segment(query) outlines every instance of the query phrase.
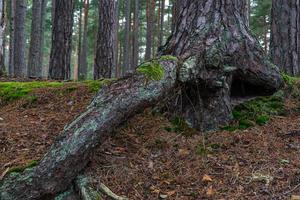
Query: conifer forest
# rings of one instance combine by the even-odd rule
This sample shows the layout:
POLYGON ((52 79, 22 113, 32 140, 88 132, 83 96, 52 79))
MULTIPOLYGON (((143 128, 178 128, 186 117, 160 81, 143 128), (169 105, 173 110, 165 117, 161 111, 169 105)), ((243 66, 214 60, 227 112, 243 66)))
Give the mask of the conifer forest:
POLYGON ((300 200, 300 0, 0 0, 0 200, 206 200, 300 200))

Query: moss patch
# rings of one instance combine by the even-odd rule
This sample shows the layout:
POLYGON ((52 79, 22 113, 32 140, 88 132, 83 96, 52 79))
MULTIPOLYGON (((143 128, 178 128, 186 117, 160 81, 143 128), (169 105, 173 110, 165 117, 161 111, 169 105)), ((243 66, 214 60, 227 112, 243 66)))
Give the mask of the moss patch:
POLYGON ((162 56, 158 59, 161 61, 176 61, 177 63, 178 59, 178 58, 174 56, 170 55, 166 55, 162 56))
POLYGON ((263 125, 267 123, 270 119, 272 115, 280 115, 284 114, 284 98, 282 94, 280 93, 275 94, 275 95, 267 97, 259 97, 253 100, 244 103, 235 107, 232 113, 235 122, 232 124, 223 128, 225 130, 230 131, 234 131, 238 129, 243 130, 256 125, 263 125))
POLYGON ((34 160, 32 161, 31 161, 25 165, 21 166, 17 166, 13 167, 8 170, 7 174, 14 173, 20 173, 24 171, 26 169, 31 168, 37 166, 38 162, 39 161, 34 160))
POLYGON ((32 103, 34 101, 36 101, 36 98, 31 94, 34 90, 44 88, 58 88, 62 87, 67 86, 64 91, 59 91, 62 92, 67 92, 69 93, 75 91, 78 87, 83 85, 88 87, 91 92, 95 93, 100 90, 100 88, 107 84, 108 84, 114 79, 103 79, 101 80, 91 80, 80 82, 53 82, 45 81, 23 82, 0 82, 0 105, 6 104, 10 102, 24 98, 32 103))
POLYGON ((137 68, 137 72, 143 74, 148 79, 146 80, 158 81, 162 79, 164 75, 164 70, 162 66, 160 64, 158 60, 153 60, 149 62, 147 62, 141 65, 137 68))

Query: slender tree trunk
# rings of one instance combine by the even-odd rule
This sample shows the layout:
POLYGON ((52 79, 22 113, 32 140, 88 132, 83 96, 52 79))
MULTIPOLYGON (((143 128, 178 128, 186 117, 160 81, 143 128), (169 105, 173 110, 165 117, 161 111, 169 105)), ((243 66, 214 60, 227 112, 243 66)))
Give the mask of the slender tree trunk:
POLYGON ((84 13, 83 20, 83 30, 82 39, 82 43, 81 56, 80 54, 81 60, 80 58, 81 63, 79 65, 79 79, 82 80, 86 79, 87 77, 87 67, 88 69, 87 56, 88 46, 87 35, 89 11, 89 0, 84 0, 84 10, 83 15, 84 13))
POLYGON ((74 10, 74 0, 55 0, 53 25, 52 30, 52 44, 50 57, 49 70, 49 79, 66 80, 70 80, 70 71, 71 67, 70 66, 71 55, 72 47, 71 49, 72 39, 73 18, 74 10))
POLYGON ((154 28, 154 23, 155 5, 156 1, 154 0, 147 0, 147 26, 146 41, 146 45, 145 60, 147 60, 151 59, 152 55, 153 40, 154 28))
POLYGON ((110 78, 112 75, 112 69, 115 68, 117 55, 115 49, 117 34, 116 25, 117 21, 116 8, 116 2, 109 0, 100 0, 99 3, 99 23, 97 41, 96 49, 96 53, 94 67, 94 79, 106 78, 110 78))
POLYGON ((31 77, 41 77, 42 75, 42 65, 41 61, 42 61, 41 57, 42 43, 42 35, 41 37, 42 31, 42 8, 43 0, 33 0, 32 13, 32 14, 31 35, 29 53, 28 68, 28 76, 31 77))
POLYGON ((139 12, 140 7, 139 4, 139 0, 135 0, 134 20, 133 37, 133 56, 132 69, 131 69, 133 72, 138 65, 139 55, 139 16, 140 10, 139 12))
POLYGON ((79 73, 81 63, 82 63, 81 59, 82 59, 81 55, 82 47, 82 12, 83 8, 81 7, 83 4, 83 0, 80 0, 80 7, 78 23, 78 45, 76 49, 77 55, 77 62, 75 67, 74 68, 74 80, 78 80, 80 76, 80 71, 79 73))
POLYGON ((193 126, 200 129, 209 130, 230 121, 232 81, 238 80, 251 85, 252 92, 256 94, 266 94, 274 92, 282 86, 283 82, 277 68, 267 61, 264 52, 255 38, 251 35, 236 6, 234 0, 187 0, 187 5, 180 12, 180 19, 161 54, 165 55, 171 54, 179 58, 179 66, 176 59, 169 56, 165 56, 147 64, 153 67, 153 63, 162 72, 161 77, 154 79, 146 75, 139 70, 130 76, 116 81, 105 87, 99 92, 85 112, 64 129, 61 135, 36 167, 26 170, 21 174, 8 175, 0 184, 0 198, 4 200, 16 200, 49 199, 58 193, 67 190, 72 184, 76 177, 87 165, 91 153, 94 147, 102 143, 106 136, 112 133, 114 129, 136 113, 142 111, 147 107, 154 105, 158 102, 163 103, 168 100, 173 105, 172 110, 173 114, 179 112, 193 126), (182 93, 182 99, 181 110, 171 96, 182 93))
POLYGON ((160 19, 160 23, 159 38, 159 47, 163 45, 164 33, 164 25, 165 9, 165 0, 163 0, 159 1, 161 2, 161 8, 160 19))
POLYGON ((40 54, 40 62, 42 66, 42 75, 43 77, 47 77, 49 75, 45 74, 49 72, 48 71, 47 64, 45 67, 44 64, 44 52, 45 36, 45 32, 46 12, 48 0, 42 0, 42 4, 41 19, 41 44, 40 49, 41 47, 40 54))
POLYGON ((124 57, 123 67, 123 71, 122 73, 124 76, 129 69, 130 65, 130 22, 131 4, 131 0, 127 0, 126 2, 125 0, 125 33, 124 50, 124 54, 123 59, 124 57))
POLYGON ((5 11, 4 13, 5 4, 4 0, 0 0, 0 76, 5 73, 6 69, 5 70, 4 53, 4 48, 5 48, 3 44, 4 44, 5 32, 5 25, 6 27, 5 20, 5 11))
POLYGON ((282 0, 273 0, 272 9, 271 31, 270 54, 271 59, 273 63, 279 66, 281 70, 290 75, 296 76, 300 75, 300 0, 288 0, 290 1, 282 0))
POLYGON ((26 5, 27 0, 17 0, 16 3, 15 12, 15 16, 14 21, 15 19, 14 28, 14 52, 13 56, 14 64, 14 75, 17 76, 23 77, 27 76, 27 71, 25 59, 25 22, 27 3, 26 5))
POLYGON ((15 20, 15 4, 16 0, 12 0, 8 2, 10 3, 9 7, 9 11, 10 19, 9 21, 10 25, 9 36, 10 34, 9 45, 9 75, 13 76, 14 74, 14 56, 13 58, 14 52, 14 30, 15 24, 14 26, 15 20))
POLYGON ((116 62, 115 77, 118 78, 121 76, 121 71, 120 67, 121 67, 120 63, 121 61, 120 52, 121 50, 119 38, 119 27, 120 29, 119 21, 120 16, 119 12, 120 0, 117 0, 116 3, 116 8, 117 22, 116 26, 117 26, 116 30, 117 34, 116 43, 116 51, 115 49, 117 57, 116 62))

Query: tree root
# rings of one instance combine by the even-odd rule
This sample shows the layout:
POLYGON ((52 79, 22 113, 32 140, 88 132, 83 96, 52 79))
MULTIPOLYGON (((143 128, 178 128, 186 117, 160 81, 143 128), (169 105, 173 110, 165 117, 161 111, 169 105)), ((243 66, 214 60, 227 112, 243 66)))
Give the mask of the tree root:
POLYGON ((81 199, 84 200, 96 200, 103 199, 100 197, 105 196, 106 196, 113 200, 128 200, 128 198, 119 196, 114 193, 106 186, 104 184, 94 180, 92 178, 82 175, 80 176, 78 176, 75 182, 75 187, 78 192, 81 199), (96 187, 97 189, 94 188, 96 187))

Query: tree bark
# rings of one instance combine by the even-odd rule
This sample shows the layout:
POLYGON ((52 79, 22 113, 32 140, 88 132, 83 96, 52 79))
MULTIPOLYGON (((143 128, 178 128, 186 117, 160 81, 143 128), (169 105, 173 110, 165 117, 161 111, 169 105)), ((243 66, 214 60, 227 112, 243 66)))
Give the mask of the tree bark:
POLYGON ((82 45, 80 57, 81 57, 79 67, 79 79, 82 80, 86 79, 87 77, 87 67, 88 69, 87 56, 88 46, 87 35, 89 11, 89 0, 84 0, 84 10, 83 15, 84 13, 83 20, 83 26, 82 41, 82 45))
POLYGON ((71 49, 72 39, 73 18, 74 10, 74 0, 54 0, 54 8, 53 12, 54 14, 52 32, 52 44, 50 57, 49 70, 49 79, 66 80, 70 80, 70 65, 71 55, 72 47, 71 49))
POLYGON ((14 52, 14 27, 15 19, 14 15, 15 11, 15 1, 17 0, 12 0, 10 1, 9 2, 9 17, 10 15, 9 22, 10 26, 9 35, 9 65, 8 69, 9 75, 13 76, 14 74, 14 56, 13 58, 14 52))
POLYGON ((164 25, 165 9, 165 0, 162 0, 160 1, 161 3, 160 7, 161 5, 160 21, 159 40, 159 47, 163 45, 164 33, 164 25))
POLYGON ((288 1, 282 0, 273 0, 272 8, 271 33, 270 51, 270 55, 272 62, 280 67, 281 70, 290 75, 295 76, 300 75, 300 0, 292 0, 288 1))
POLYGON ((139 16, 140 10, 139 12, 140 7, 139 4, 139 0, 135 0, 134 20, 133 35, 133 51, 132 56, 133 54, 132 60, 132 64, 131 69, 132 67, 131 71, 134 71, 136 66, 138 66, 139 56, 139 16))
MULTIPOLYGON (((264 52, 258 42, 251 34, 245 22, 244 12, 240 5, 247 5, 241 2, 220 0, 197 1, 195 0, 183 0, 180 12, 178 13, 177 25, 167 43, 163 49, 163 54, 170 54, 179 57, 184 64, 178 79, 191 83, 182 86, 186 92, 178 99, 182 99, 183 109, 177 109, 176 115, 180 115, 187 120, 189 124, 201 130, 215 130, 219 125, 226 124, 230 119, 231 108, 230 101, 231 87, 233 83, 240 82, 249 85, 249 91, 254 89, 256 94, 261 93, 260 88, 267 94, 271 93, 282 85, 282 81, 277 68, 267 60, 264 52)), ((177 101, 179 107, 181 103, 177 101)))
POLYGON ((237 93, 233 90, 234 82, 238 81, 248 86, 245 91, 254 94, 266 94, 274 92, 281 87, 283 82, 276 66, 267 61, 263 51, 256 39, 251 35, 233 0, 185 0, 187 5, 180 10, 180 17, 172 34, 161 53, 163 55, 171 54, 179 58, 179 63, 173 57, 165 56, 153 61, 154 67, 158 64, 163 73, 159 79, 153 80, 149 77, 137 72, 132 75, 114 82, 101 90, 86 111, 63 130, 62 134, 41 161, 38 166, 30 170, 26 170, 21 174, 12 174, 8 176, 0 183, 1 199, 5 200, 16 199, 44 199, 51 198, 57 193, 67 190, 80 172, 85 168, 90 153, 96 145, 100 144, 114 129, 136 113, 163 100, 169 102, 173 113, 178 113, 191 125, 199 129, 211 130, 229 121, 231 117, 231 93, 237 93), (173 94, 181 94, 182 104, 178 104, 173 94))
POLYGON ((4 50, 5 46, 2 44, 4 44, 5 32, 5 26, 6 28, 5 20, 5 16, 4 12, 5 4, 4 0, 0 0, 0 76, 5 73, 6 69, 5 70, 4 54, 4 50))
POLYGON ((13 55, 14 69, 14 75, 16 76, 23 77, 27 76, 27 69, 25 61, 25 21, 27 5, 26 4, 27 0, 17 0, 15 5, 14 22, 14 51, 13 55))
POLYGON ((124 65, 122 69, 122 75, 124 76, 129 69, 130 65, 130 22, 131 4, 131 0, 127 0, 126 2, 125 0, 125 33, 124 46, 123 50, 124 54, 123 59, 124 59, 123 64, 124 65))
POLYGON ((83 0, 80 0, 79 4, 79 11, 78 28, 78 37, 77 54, 77 62, 74 68, 74 80, 79 80, 80 73, 79 70, 80 66, 82 62, 81 63, 82 56, 81 58, 82 44, 82 10, 83 0))
POLYGON ((153 39, 154 25, 155 3, 157 2, 154 0, 147 0, 147 24, 146 41, 146 45, 145 60, 150 60, 152 56, 153 39))
POLYGON ((32 14, 31 35, 29 53, 28 70, 28 76, 31 77, 41 77, 42 75, 42 61, 41 56, 42 56, 41 52, 42 48, 42 19, 42 8, 43 0, 33 0, 32 13, 32 14))
POLYGON ((107 78, 111 78, 112 74, 112 69, 116 67, 116 61, 117 55, 115 49, 117 34, 116 26, 117 22, 116 7, 116 2, 109 0, 100 0, 99 3, 99 23, 97 41, 96 48, 96 52, 94 68, 94 79, 107 78))

